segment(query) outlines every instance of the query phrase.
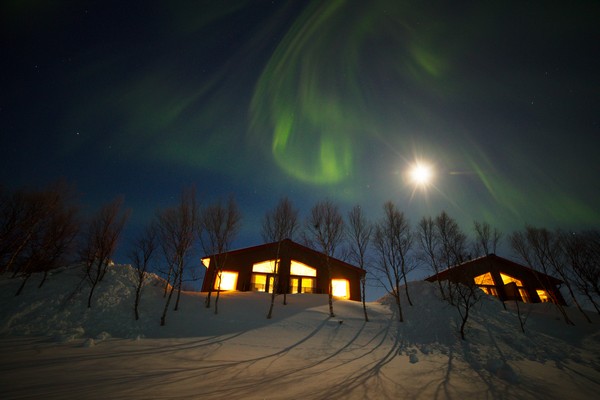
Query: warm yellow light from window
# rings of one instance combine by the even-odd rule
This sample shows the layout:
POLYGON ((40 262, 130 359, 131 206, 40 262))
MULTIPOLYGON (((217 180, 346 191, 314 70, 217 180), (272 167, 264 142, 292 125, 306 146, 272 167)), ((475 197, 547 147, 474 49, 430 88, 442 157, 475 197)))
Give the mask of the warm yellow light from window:
POLYGON ((210 262, 210 258, 208 257, 204 258, 201 259, 203 265, 207 268, 209 268, 210 262))
POLYGON ((299 281, 298 278, 291 278, 290 283, 291 289, 291 293, 294 294, 299 293, 299 290, 298 285, 299 281))
POLYGON ((222 271, 215 281, 215 290, 235 290, 237 285, 238 272, 228 271, 222 271))
POLYGON ((492 287, 487 287, 485 286, 480 288, 487 294, 493 296, 498 297, 498 294, 496 288, 492 287))
POLYGON ((253 274, 252 277, 253 290, 261 292, 265 292, 266 288, 266 275, 258 274, 253 274))
POLYGON ((476 285, 495 285, 494 281, 490 272, 487 272, 487 273, 477 276, 474 279, 476 285))
POLYGON ((253 272, 266 273, 275 273, 276 264, 276 260, 270 260, 262 262, 254 264, 253 265, 252 270, 253 272))
POLYGON ((312 293, 314 292, 315 280, 314 278, 309 278, 303 277, 301 280, 301 293, 312 293))
POLYGON ((300 262, 293 260, 291 262, 290 273, 291 275, 304 276, 316 277, 317 273, 316 269, 309 266, 300 262))
POLYGON ((504 284, 509 284, 507 283, 515 282, 517 286, 518 287, 522 287, 523 285, 521 281, 515 278, 505 274, 501 273, 501 277, 504 284))
POLYGON ((349 281, 345 279, 332 279, 332 295, 336 297, 343 298, 349 298, 349 281))
POLYGON ((550 300, 548 293, 544 290, 537 289, 536 291, 538 296, 539 297, 541 302, 549 302, 550 300))

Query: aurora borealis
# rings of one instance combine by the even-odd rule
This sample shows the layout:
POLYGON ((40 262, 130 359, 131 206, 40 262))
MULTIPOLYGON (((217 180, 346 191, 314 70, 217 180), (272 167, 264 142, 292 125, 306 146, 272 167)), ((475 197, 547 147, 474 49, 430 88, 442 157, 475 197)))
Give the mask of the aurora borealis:
POLYGON ((224 1, 220 2, 104 1, 53 2, 11 0, 1 5, 2 89, 0 109, 1 183, 10 187, 42 185, 62 177, 75 185, 92 207, 122 194, 133 213, 133 226, 144 224, 156 209, 170 203, 184 187, 194 184, 204 199, 233 194, 244 213, 244 232, 237 245, 257 244, 259 218, 283 196, 287 196, 304 212, 318 200, 329 198, 347 208, 357 203, 364 206, 372 218, 379 218, 383 201, 392 200, 413 220, 445 210, 469 230, 473 220, 487 221, 507 233, 527 224, 578 229, 600 225, 600 23, 600 4, 596 1, 554 2, 492 1, 224 1), (420 158, 434 165, 436 176, 431 188, 416 191, 403 177, 409 165, 420 158))

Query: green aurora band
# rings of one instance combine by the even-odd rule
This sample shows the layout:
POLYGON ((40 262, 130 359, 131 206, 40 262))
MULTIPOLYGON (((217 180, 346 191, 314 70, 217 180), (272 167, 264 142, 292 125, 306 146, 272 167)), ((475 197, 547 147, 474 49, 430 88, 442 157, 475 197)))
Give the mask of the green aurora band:
POLYGON ((271 149, 273 157, 279 167, 294 178, 314 184, 333 184, 353 176, 356 154, 365 139, 375 139, 377 135, 375 92, 380 82, 374 82, 371 76, 407 74, 416 81, 439 76, 443 62, 427 49, 416 44, 415 33, 405 24, 398 28, 397 20, 402 14, 401 7, 390 1, 374 1, 360 6, 353 2, 340 0, 328 2, 313 2, 293 24, 273 54, 259 79, 251 104, 251 128, 256 135, 272 132, 271 149), (379 66, 383 71, 374 70, 366 62, 375 54, 370 54, 369 44, 392 39, 389 45, 403 50, 399 59, 383 58, 389 65, 379 66))
MULTIPOLYGON (((555 186, 544 171, 533 171, 528 164, 526 155, 512 149, 515 170, 528 170, 531 175, 525 185, 518 184, 497 168, 476 143, 471 143, 464 128, 449 124, 446 116, 435 115, 436 106, 445 103, 486 102, 490 94, 481 89, 461 70, 473 45, 481 46, 480 37, 493 36, 497 26, 488 19, 493 15, 506 13, 508 9, 494 5, 487 7, 475 4, 452 17, 461 21, 451 26, 444 23, 443 11, 424 20, 425 6, 384 0, 361 3, 340 0, 328 2, 312 2, 291 27, 270 58, 257 83, 250 107, 251 132, 258 141, 270 150, 277 166, 291 177, 310 184, 331 186, 351 179, 357 174, 358 158, 375 143, 390 143, 396 153, 408 160, 407 151, 417 141, 429 142, 431 160, 440 159, 450 152, 456 153, 449 161, 467 168, 487 192, 465 207, 463 198, 468 189, 458 182, 441 195, 467 215, 474 209, 501 225, 509 226, 517 221, 533 223, 550 215, 559 224, 600 222, 600 218, 593 208, 555 186), (438 144, 433 134, 420 135, 409 130, 414 127, 421 131, 452 130, 438 144), (462 40, 449 43, 444 40, 451 33, 462 40), (499 204, 504 211, 502 217, 493 211, 499 204), (465 26, 464 32, 450 32, 457 26, 465 26), (396 126, 395 135, 390 133, 390 120, 396 126), (543 199, 532 208, 531 198, 543 199), (270 141, 264 141, 264 135, 270 135, 270 141)), ((501 95, 506 89, 495 82, 492 87, 501 95)), ((523 81, 533 78, 516 70, 523 81)))
MULTIPOLYGON (((344 201, 406 200, 413 189, 402 188, 396 173, 415 156, 414 150, 440 167, 443 175, 428 199, 415 206, 420 214, 434 214, 447 207, 464 215, 465 221, 475 215, 495 220, 500 228, 524 222, 535 224, 549 216, 558 224, 600 223, 595 207, 555 182, 568 182, 567 174, 554 178, 552 172, 533 169, 528 155, 533 149, 519 138, 507 137, 503 148, 501 132, 518 132, 523 127, 511 119, 516 112, 535 120, 515 89, 537 80, 534 71, 509 62, 489 71, 480 65, 471 68, 469 55, 487 50, 489 40, 502 43, 503 19, 495 20, 497 15, 511 15, 512 8, 498 3, 484 5, 476 2, 457 9, 452 5, 384 0, 357 2, 338 0, 308 2, 289 26, 281 24, 281 16, 296 6, 293 2, 281 3, 274 15, 265 15, 259 27, 253 27, 206 72, 197 60, 219 48, 220 23, 242 20, 252 1, 231 2, 226 10, 220 5, 165 5, 173 17, 166 30, 169 36, 155 41, 156 48, 137 47, 112 54, 90 51, 60 84, 71 92, 69 108, 61 117, 66 132, 82 132, 75 138, 67 136, 62 150, 67 154, 89 147, 111 148, 106 154, 153 165, 178 166, 192 173, 209 172, 243 180, 256 173, 257 159, 268 178, 280 181, 279 171, 320 195, 328 191, 344 201), (454 176, 446 171, 467 170, 468 177, 454 176), (489 123, 467 125, 472 116, 489 123), (181 54, 176 45, 184 43, 191 52, 181 54), (503 157, 490 158, 490 151, 495 151, 503 157), (397 163, 381 171, 384 162, 397 163), (481 132, 486 125, 494 131, 481 132), (148 61, 138 65, 137 58, 148 61), (383 183, 371 185, 378 178, 383 183)), ((549 39, 562 39, 574 26, 544 27, 544 31, 555 32, 549 39)), ((548 109, 541 109, 540 115, 548 115, 548 109)), ((542 139, 545 132, 533 132, 542 139)))

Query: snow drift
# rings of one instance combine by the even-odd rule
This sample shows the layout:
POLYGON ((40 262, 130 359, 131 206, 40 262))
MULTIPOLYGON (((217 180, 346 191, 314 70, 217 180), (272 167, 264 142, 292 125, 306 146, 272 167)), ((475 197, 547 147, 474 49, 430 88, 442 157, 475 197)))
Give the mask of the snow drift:
POLYGON ((243 396, 247 398, 283 398, 302 396, 309 398, 540 398, 592 398, 600 391, 600 320, 596 314, 591 325, 574 310, 568 310, 577 325, 568 327, 551 304, 521 304, 521 310, 527 317, 525 334, 521 332, 513 304, 503 305, 494 298, 485 296, 476 306, 467 326, 466 341, 460 340, 458 311, 439 298, 436 285, 425 282, 412 282, 409 286, 413 307, 403 298, 405 322, 397 322, 393 302, 387 298, 368 304, 370 322, 365 323, 360 302, 335 301, 336 318, 328 318, 327 296, 321 295, 288 295, 288 305, 284 306, 278 296, 272 320, 266 320, 270 297, 263 293, 222 293, 218 315, 203 306, 204 294, 185 291, 178 311, 169 310, 165 326, 158 325, 164 304, 162 280, 151 274, 143 290, 139 321, 134 320, 135 272, 128 266, 111 267, 98 289, 90 309, 86 307, 88 289, 79 268, 56 270, 40 290, 35 287, 35 277, 21 296, 14 296, 20 282, 5 277, 0 280, 0 344, 3 355, 0 365, 0 390, 5 398, 41 397, 48 398, 219 398, 243 396))

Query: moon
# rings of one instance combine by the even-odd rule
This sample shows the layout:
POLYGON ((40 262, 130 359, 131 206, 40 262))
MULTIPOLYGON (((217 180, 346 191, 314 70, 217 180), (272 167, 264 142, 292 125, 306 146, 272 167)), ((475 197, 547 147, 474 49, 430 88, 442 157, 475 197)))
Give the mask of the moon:
POLYGON ((433 176, 433 170, 431 166, 427 164, 423 163, 415 163, 409 170, 408 175, 411 182, 417 186, 424 187, 431 183, 433 176))

